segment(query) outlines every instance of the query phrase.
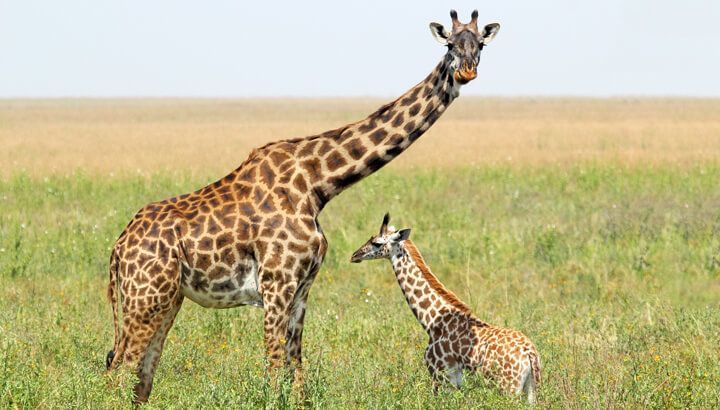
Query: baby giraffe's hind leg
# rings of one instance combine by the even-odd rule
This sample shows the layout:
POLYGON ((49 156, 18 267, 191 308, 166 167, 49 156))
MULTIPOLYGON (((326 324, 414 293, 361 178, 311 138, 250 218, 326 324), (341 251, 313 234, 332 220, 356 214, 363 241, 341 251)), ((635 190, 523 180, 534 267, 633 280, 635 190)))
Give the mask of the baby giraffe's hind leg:
POLYGON ((523 387, 523 393, 526 397, 529 404, 533 405, 537 403, 536 387, 532 376, 529 376, 526 381, 523 387))
POLYGON ((462 385, 463 379, 463 371, 461 365, 455 365, 448 368, 448 373, 449 381, 454 387, 459 389, 462 385))
POLYGON ((536 404, 537 400, 537 392, 536 394, 537 387, 535 382, 535 378, 533 372, 532 365, 529 363, 527 368, 524 371, 524 382, 522 386, 522 392, 521 394, 525 396, 530 404, 532 405, 536 404))

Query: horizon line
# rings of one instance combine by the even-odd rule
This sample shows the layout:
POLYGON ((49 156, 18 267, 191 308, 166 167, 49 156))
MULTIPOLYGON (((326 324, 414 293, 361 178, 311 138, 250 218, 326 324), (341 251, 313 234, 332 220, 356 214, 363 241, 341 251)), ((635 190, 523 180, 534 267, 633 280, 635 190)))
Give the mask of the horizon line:
MULTIPOLYGON (((283 96, 279 95, 235 96, 220 95, 216 96, 206 95, 115 95, 101 96, 79 95, 68 95, 64 96, 0 96, 0 101, 38 100, 330 100, 345 99, 349 100, 370 99, 388 99, 397 98, 397 96, 383 95, 323 95, 319 96, 291 95, 283 96)), ((623 94, 603 95, 581 94, 491 94, 485 95, 471 94, 460 97, 464 99, 572 99, 594 100, 649 99, 720 100, 720 95, 655 94, 623 94)))

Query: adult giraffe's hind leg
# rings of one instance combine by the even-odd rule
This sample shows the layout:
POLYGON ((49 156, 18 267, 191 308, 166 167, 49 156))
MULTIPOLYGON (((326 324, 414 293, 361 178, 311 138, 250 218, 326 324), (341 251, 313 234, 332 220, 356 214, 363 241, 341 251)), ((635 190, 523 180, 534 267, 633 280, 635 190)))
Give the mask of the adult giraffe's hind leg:
POLYGON ((171 309, 166 312, 160 325, 151 339, 147 347, 144 355, 138 366, 138 373, 139 381, 135 388, 136 400, 140 402, 147 401, 152 389, 154 376, 162 351, 167 335, 182 304, 183 297, 179 296, 171 309))
POLYGON ((182 304, 183 296, 180 291, 178 266, 177 262, 172 262, 165 266, 152 262, 146 271, 134 271, 130 268, 122 286, 122 300, 123 322, 120 346, 110 368, 116 367, 120 362, 137 370, 139 381, 135 386, 135 402, 144 402, 148 400, 151 391, 154 374, 167 335, 182 304), (143 276, 152 280, 137 280, 143 276))

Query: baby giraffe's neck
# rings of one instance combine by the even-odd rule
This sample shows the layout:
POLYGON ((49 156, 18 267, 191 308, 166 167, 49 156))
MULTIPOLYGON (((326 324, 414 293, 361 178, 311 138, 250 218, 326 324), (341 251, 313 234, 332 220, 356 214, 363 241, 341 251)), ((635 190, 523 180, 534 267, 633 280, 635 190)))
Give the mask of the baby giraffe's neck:
POLYGON ((426 331, 431 334, 434 327, 440 323, 443 317, 448 317, 454 315, 464 316, 468 318, 474 318, 468 306, 457 298, 455 294, 447 289, 443 285, 430 270, 417 248, 410 240, 406 240, 398 252, 392 255, 391 260, 398 282, 410 307, 417 319, 426 331))

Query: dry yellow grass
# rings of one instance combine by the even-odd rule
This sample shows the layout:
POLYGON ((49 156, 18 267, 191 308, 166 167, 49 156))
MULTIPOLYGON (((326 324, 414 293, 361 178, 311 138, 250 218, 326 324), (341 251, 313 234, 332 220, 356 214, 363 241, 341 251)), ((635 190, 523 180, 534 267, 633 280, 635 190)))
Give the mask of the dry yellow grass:
MULTIPOLYGON (((21 170, 36 175, 68 172, 80 169, 92 173, 152 172, 169 169, 221 175, 237 166, 253 147, 275 140, 318 133, 362 118, 385 101, 381 99, 250 99, 228 100, 191 99, 145 99, 137 100, 0 100, 0 160, 5 177, 21 170)), ((615 161, 632 164, 705 161, 720 159, 720 100, 677 99, 511 99, 462 97, 417 144, 390 166, 398 168, 417 166, 450 166, 489 163, 541 164, 550 162, 615 161)))

